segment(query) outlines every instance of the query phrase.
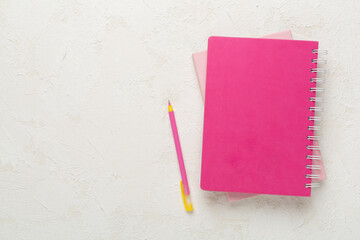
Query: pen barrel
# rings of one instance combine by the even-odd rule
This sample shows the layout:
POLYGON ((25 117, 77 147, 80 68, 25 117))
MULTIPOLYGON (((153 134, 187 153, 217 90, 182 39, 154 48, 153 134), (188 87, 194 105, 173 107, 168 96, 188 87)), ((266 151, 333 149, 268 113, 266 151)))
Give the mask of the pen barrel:
POLYGON ((185 195, 189 195, 190 193, 186 174, 185 167, 182 154, 179 137, 178 134, 176 123, 174 113, 172 110, 169 114, 170 121, 173 134, 175 146, 177 154, 179 164, 180 172, 183 184, 184 189, 184 193, 185 195))

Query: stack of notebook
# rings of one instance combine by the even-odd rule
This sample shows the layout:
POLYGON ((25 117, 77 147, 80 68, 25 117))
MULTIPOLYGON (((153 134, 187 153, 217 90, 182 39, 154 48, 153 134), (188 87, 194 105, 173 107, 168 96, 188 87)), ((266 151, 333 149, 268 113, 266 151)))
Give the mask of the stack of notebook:
POLYGON ((316 84, 322 80, 319 74, 323 71, 317 65, 325 62, 318 59, 318 55, 323 52, 318 49, 318 42, 312 41, 293 41, 290 30, 262 38, 210 37, 208 41, 208 50, 193 54, 193 58, 205 104, 202 159, 201 170, 201 186, 202 190, 228 192, 228 200, 233 201, 260 194, 288 195, 293 196, 311 196, 311 187, 317 187, 326 177, 319 149, 316 122, 321 118, 315 113, 320 109, 316 103, 322 100, 315 94, 322 89, 316 84))

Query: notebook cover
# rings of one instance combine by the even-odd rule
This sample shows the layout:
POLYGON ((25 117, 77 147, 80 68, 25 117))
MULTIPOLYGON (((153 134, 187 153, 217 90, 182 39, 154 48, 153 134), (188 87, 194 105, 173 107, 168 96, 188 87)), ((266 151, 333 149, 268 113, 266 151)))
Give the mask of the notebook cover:
MULTIPOLYGON (((207 51, 200 51, 202 52, 193 53, 192 55, 194 63, 196 70, 197 77, 199 82, 200 89, 204 100, 205 96, 205 92, 206 78, 207 58, 207 51)), ((286 31, 279 32, 264 36, 261 38, 280 39, 293 39, 292 34, 290 30, 286 30, 286 31)))
MULTIPOLYGON (((193 59, 196 72, 200 88, 201 93, 204 101, 205 95, 206 76, 207 56, 207 51, 201 51, 192 54, 193 59)), ((229 202, 233 202, 254 196, 258 194, 247 193, 235 192, 227 192, 227 198, 229 202)), ((321 177, 318 179, 312 179, 313 182, 322 181, 326 179, 326 174, 325 169, 323 165, 323 161, 319 160, 313 160, 313 164, 319 165, 321 169, 317 170, 312 170, 312 174, 317 174, 321 177)), ((285 31, 276 33, 265 36, 261 38, 285 39, 293 39, 292 34, 290 30, 285 31)), ((314 150, 313 153, 315 155, 321 156, 320 150, 314 150)), ((313 141, 315 146, 319 146, 317 141, 313 141)))
POLYGON ((313 145, 306 137, 313 134, 306 127, 313 124, 307 118, 314 114, 307 109, 315 103, 309 101, 309 97, 316 95, 308 90, 316 84, 310 82, 310 78, 317 75, 310 70, 317 66, 310 61, 318 56, 312 53, 312 49, 317 49, 318 43, 311 41, 279 40, 240 38, 213 37, 209 38, 204 126, 201 186, 203 190, 305 196, 310 196, 311 188, 305 188, 305 183, 311 183, 310 179, 305 178, 305 174, 312 173, 304 167, 312 162, 306 159, 306 155, 311 155, 311 150, 306 150, 306 145, 313 145))

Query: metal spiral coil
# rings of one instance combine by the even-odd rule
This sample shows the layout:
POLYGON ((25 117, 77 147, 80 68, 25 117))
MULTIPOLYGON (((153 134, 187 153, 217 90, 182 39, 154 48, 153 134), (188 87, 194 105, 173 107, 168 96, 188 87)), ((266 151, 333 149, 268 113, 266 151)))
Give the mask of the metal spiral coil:
POLYGON ((305 184, 305 188, 311 188, 316 187, 320 187, 320 183, 316 182, 317 183, 309 183, 305 184))
POLYGON ((320 146, 308 145, 307 144, 307 149, 314 150, 320 150, 320 146))
POLYGON ((321 55, 325 55, 328 54, 328 51, 326 50, 313 49, 312 52, 313 53, 321 55))
POLYGON ((322 121, 322 118, 320 117, 314 116, 310 116, 309 115, 308 120, 313 121, 322 121))
POLYGON ((320 130, 320 126, 308 126, 308 130, 313 131, 319 131, 320 130))
POLYGON ((309 164, 307 165, 306 166, 307 169, 315 170, 319 170, 322 168, 320 167, 322 166, 318 165, 309 164))
POLYGON ((310 81, 311 82, 319 83, 323 83, 325 81, 324 78, 311 78, 310 81))
POLYGON ((323 108, 321 107, 309 107, 310 112, 311 111, 316 111, 314 112, 319 111, 323 111, 323 108))
POLYGON ((320 137, 318 136, 307 136, 307 139, 313 141, 319 141, 320 139, 320 137))
POLYGON ((309 101, 316 102, 322 102, 323 100, 323 98, 319 97, 311 97, 310 96, 309 101))
POLYGON ((320 92, 324 91, 324 88, 314 87, 309 89, 311 90, 309 91, 314 92, 320 92))
POLYGON ((311 72, 318 73, 326 73, 326 69, 320 68, 311 68, 311 72))
POLYGON ((320 175, 316 174, 307 174, 306 173, 305 178, 316 179, 320 179, 320 175))
POLYGON ((321 157, 316 155, 307 155, 306 158, 312 160, 321 160, 321 157))
POLYGON ((327 60, 317 59, 312 59, 312 63, 323 64, 327 64, 327 60))
MULTIPOLYGON (((327 61, 316 57, 317 58, 311 59, 311 63, 316 64, 311 70, 311 74, 322 74, 326 73, 326 69, 317 67, 318 63, 320 65, 328 63, 327 61)), ((310 92, 313 94, 324 91, 324 88, 318 87, 316 85, 325 81, 324 78, 315 76, 310 78, 310 82, 316 86, 310 88, 310 92)), ((310 160, 308 164, 306 165, 306 169, 313 170, 321 170, 321 165, 315 165, 310 162, 313 160, 321 160, 321 156, 315 155, 306 155, 306 159, 310 160)), ((315 96, 311 96, 309 99, 310 102, 313 102, 311 107, 309 105, 309 111, 314 112, 322 111, 324 108, 315 106, 315 102, 322 102, 323 98, 315 96)), ((314 174, 310 172, 305 175, 305 178, 310 179, 320 179, 320 174, 314 174)), ((312 151, 320 150, 320 146, 315 145, 311 142, 312 143, 306 146, 307 149, 312 151)), ((320 183, 317 182, 305 183, 305 188, 319 187, 320 183)), ((327 50, 312 49, 312 53, 319 55, 327 54, 327 50)), ((315 122, 322 121, 322 118, 317 116, 309 116, 307 120, 315 122)), ((319 136, 314 135, 310 135, 306 137, 310 141, 317 141, 320 139, 319 136)), ((316 131, 320 130, 320 126, 308 126, 308 131, 316 131)))

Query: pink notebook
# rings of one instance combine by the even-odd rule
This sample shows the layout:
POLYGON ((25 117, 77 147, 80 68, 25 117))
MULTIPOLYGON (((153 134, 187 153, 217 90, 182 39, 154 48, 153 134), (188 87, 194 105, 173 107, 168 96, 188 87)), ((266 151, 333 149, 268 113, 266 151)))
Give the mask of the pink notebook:
POLYGON ((317 49, 318 42, 241 38, 211 37, 209 40, 204 125, 201 187, 205 190, 304 196, 310 196, 311 190, 305 186, 311 182, 311 170, 306 168, 312 161, 306 157, 313 157, 312 150, 307 149, 308 145, 313 147, 313 142, 306 137, 311 136, 315 133, 307 128, 314 122, 308 120, 308 116, 314 116, 313 111, 309 111, 309 107, 313 107, 315 103, 309 101, 309 97, 314 97, 315 93, 310 91, 310 87, 315 87, 315 83, 309 81, 311 77, 316 77, 316 73, 311 72, 311 68, 316 68, 316 64, 310 60, 317 58, 317 54, 313 53, 311 49, 317 49))
MULTIPOLYGON (((201 93, 204 100, 205 96, 206 75, 207 57, 207 51, 197 52, 192 54, 193 59, 196 72, 200 88, 201 93)), ((247 198, 258 195, 258 194, 245 193, 237 192, 227 192, 227 198, 229 202, 232 202, 247 198)), ((319 165, 321 169, 313 170, 313 174, 316 174, 320 176, 319 179, 312 179, 313 182, 322 181, 326 179, 326 173, 323 164, 322 160, 313 160, 314 164, 319 165)), ((261 38, 284 39, 293 39, 290 29, 285 31, 272 34, 263 37, 261 38)), ((320 150, 314 150, 315 155, 321 156, 320 150)), ((314 145, 319 146, 317 141, 314 141, 314 145)))

